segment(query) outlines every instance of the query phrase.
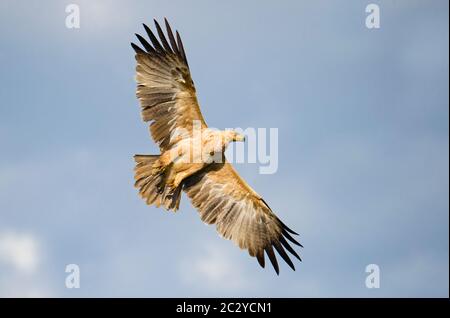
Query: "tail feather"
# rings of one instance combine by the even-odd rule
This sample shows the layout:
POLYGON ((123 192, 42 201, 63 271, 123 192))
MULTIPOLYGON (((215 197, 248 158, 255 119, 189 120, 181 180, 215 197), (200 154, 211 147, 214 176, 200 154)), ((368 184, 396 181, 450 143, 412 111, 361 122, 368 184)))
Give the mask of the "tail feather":
POLYGON ((134 158, 136 163, 135 172, 135 187, 139 188, 139 192, 141 196, 146 202, 149 205, 163 206, 168 210, 178 210, 181 198, 181 185, 175 189, 171 189, 165 185, 165 179, 166 177, 164 168, 160 166, 158 160, 160 156, 158 155, 135 155, 134 158))

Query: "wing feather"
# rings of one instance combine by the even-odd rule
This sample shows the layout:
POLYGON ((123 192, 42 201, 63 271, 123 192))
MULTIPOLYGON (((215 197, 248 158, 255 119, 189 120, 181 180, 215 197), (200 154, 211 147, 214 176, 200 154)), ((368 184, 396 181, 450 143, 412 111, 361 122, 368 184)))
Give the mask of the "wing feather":
POLYGON ((156 26, 159 38, 160 38, 165 50, 168 52, 169 52, 173 53, 172 49, 167 41, 167 40, 159 24, 156 20, 154 20, 155 26, 156 26))
POLYGON ((299 245, 288 232, 287 227, 272 211, 265 201, 243 180, 229 163, 213 163, 203 170, 185 180, 184 189, 195 208, 199 211, 202 221, 208 224, 215 224, 217 231, 222 237, 232 240, 242 249, 247 249, 250 256, 256 257, 261 267, 265 267, 264 252, 267 256, 278 275, 279 267, 274 249, 291 268, 295 270, 294 265, 286 251, 290 252, 293 256, 301 260, 297 253, 287 242, 286 238, 294 243, 299 245))
POLYGON ((131 44, 136 53, 137 66, 136 67, 137 95, 141 105, 143 121, 150 122, 150 133, 163 152, 172 146, 171 136, 182 129, 189 134, 192 134, 194 121, 199 121, 202 128, 207 128, 206 123, 201 113, 197 98, 194 84, 192 80, 185 52, 178 31, 175 39, 169 24, 165 19, 168 41, 159 24, 155 21, 156 28, 159 40, 148 26, 144 24, 144 28, 150 40, 151 44, 141 35, 136 34, 137 38, 144 49, 133 43, 131 44))
POLYGON ((170 25, 167 20, 166 18, 165 20, 166 30, 169 38, 170 44, 171 42, 172 51, 176 54, 174 55, 178 55, 180 54, 178 48, 172 31, 170 25))

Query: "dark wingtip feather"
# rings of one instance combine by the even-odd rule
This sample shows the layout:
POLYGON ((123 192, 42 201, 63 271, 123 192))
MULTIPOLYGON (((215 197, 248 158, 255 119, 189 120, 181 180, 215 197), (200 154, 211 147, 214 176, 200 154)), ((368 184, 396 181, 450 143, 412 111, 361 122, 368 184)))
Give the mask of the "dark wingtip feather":
POLYGON ((258 252, 256 256, 258 262, 261 267, 263 268, 265 267, 265 263, 264 252, 262 251, 260 252, 258 252))
POLYGON ((146 31, 151 29, 144 23, 142 23, 142 25, 145 31, 148 33, 148 31, 146 31))
POLYGON ((137 34, 135 34, 138 39, 140 42, 144 47, 147 51, 148 52, 154 52, 154 50, 152 46, 140 35, 136 33, 137 34))
POLYGON ((165 22, 166 29, 169 39, 172 49, 175 54, 179 55, 179 52, 178 47, 175 40, 172 30, 168 21, 166 18, 164 18, 165 22))
POLYGON ((299 234, 292 230, 283 222, 279 219, 278 220, 284 229, 290 233, 295 235, 299 235, 299 234))
POLYGON ((157 51, 162 52, 164 51, 164 48, 163 48, 158 40, 154 34, 151 30, 147 25, 143 24, 144 28, 152 43, 154 47, 157 51))
POLYGON ((302 245, 293 238, 292 237, 286 230, 283 230, 282 232, 284 236, 288 239, 294 244, 299 245, 297 246, 303 247, 302 245))
POLYGON ((154 19, 154 22, 160 39, 165 50, 170 53, 173 53, 171 48, 166 38, 162 29, 156 19, 154 19))
POLYGON ((139 54, 145 54, 145 51, 143 50, 138 46, 132 42, 131 41, 131 45, 135 52, 139 54))
POLYGON ((273 250, 272 245, 270 245, 266 247, 265 250, 268 256, 270 261, 271 261, 272 265, 274 268, 274 269, 278 276, 279 274, 279 268, 277 260, 275 254, 273 250))
POLYGON ((176 31, 176 37, 179 50, 183 59, 187 66, 188 66, 188 63, 184 48, 181 38, 181 37, 178 31, 176 31))
POLYGON ((279 242, 276 242, 274 245, 274 246, 278 253, 292 269, 293 270, 295 271, 295 267, 293 263, 283 248, 279 242))
POLYGON ((294 256, 300 261, 302 261, 301 257, 296 253, 296 252, 289 244, 283 236, 281 236, 279 240, 284 247, 294 256))

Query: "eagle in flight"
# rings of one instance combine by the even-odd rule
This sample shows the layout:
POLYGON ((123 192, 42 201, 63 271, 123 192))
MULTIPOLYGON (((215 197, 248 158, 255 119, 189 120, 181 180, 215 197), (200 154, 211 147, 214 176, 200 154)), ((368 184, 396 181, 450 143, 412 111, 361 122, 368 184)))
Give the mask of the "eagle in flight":
POLYGON ((296 233, 287 227, 274 213, 269 206, 239 175, 230 163, 226 161, 224 152, 230 142, 245 141, 244 136, 232 130, 220 131, 208 128, 200 109, 184 48, 178 30, 174 35, 169 24, 165 18, 167 38, 156 20, 154 21, 159 38, 144 24, 144 28, 152 44, 140 35, 136 35, 143 48, 131 42, 136 54, 136 65, 137 96, 140 102, 142 118, 146 122, 151 122, 150 129, 151 136, 160 148, 161 155, 135 155, 135 186, 148 205, 162 206, 166 209, 176 211, 179 207, 182 190, 186 193, 193 205, 199 212, 202 221, 208 224, 215 224, 217 231, 222 237, 232 240, 242 249, 247 249, 250 256, 255 257, 261 266, 265 266, 265 252, 278 275, 279 268, 274 249, 294 271, 295 267, 286 250, 301 261, 300 257, 288 242, 301 246, 291 235, 296 233))

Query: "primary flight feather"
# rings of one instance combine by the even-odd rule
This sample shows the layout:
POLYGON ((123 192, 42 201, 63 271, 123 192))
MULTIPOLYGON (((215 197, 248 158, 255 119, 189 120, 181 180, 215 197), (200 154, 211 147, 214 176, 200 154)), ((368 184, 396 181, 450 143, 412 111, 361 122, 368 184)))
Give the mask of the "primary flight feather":
POLYGON ((274 249, 282 257, 291 268, 295 268, 286 250, 301 261, 299 256, 289 243, 301 246, 292 236, 297 234, 287 227, 272 211, 266 202, 243 180, 224 156, 224 151, 230 142, 244 141, 245 137, 234 131, 219 131, 208 128, 200 110, 182 41, 178 31, 174 35, 168 22, 165 20, 167 37, 155 19, 156 30, 159 38, 144 24, 144 28, 151 43, 140 35, 136 35, 143 48, 131 42, 137 62, 136 70, 137 94, 141 107, 143 120, 150 123, 150 134, 160 148, 161 155, 135 155, 135 185, 143 199, 150 205, 162 206, 169 210, 176 211, 179 207, 182 190, 187 194, 195 208, 199 211, 202 221, 208 224, 215 224, 220 235, 235 242, 242 249, 247 249, 250 255, 257 258, 260 265, 264 268, 266 253, 278 275, 279 268, 274 249))

